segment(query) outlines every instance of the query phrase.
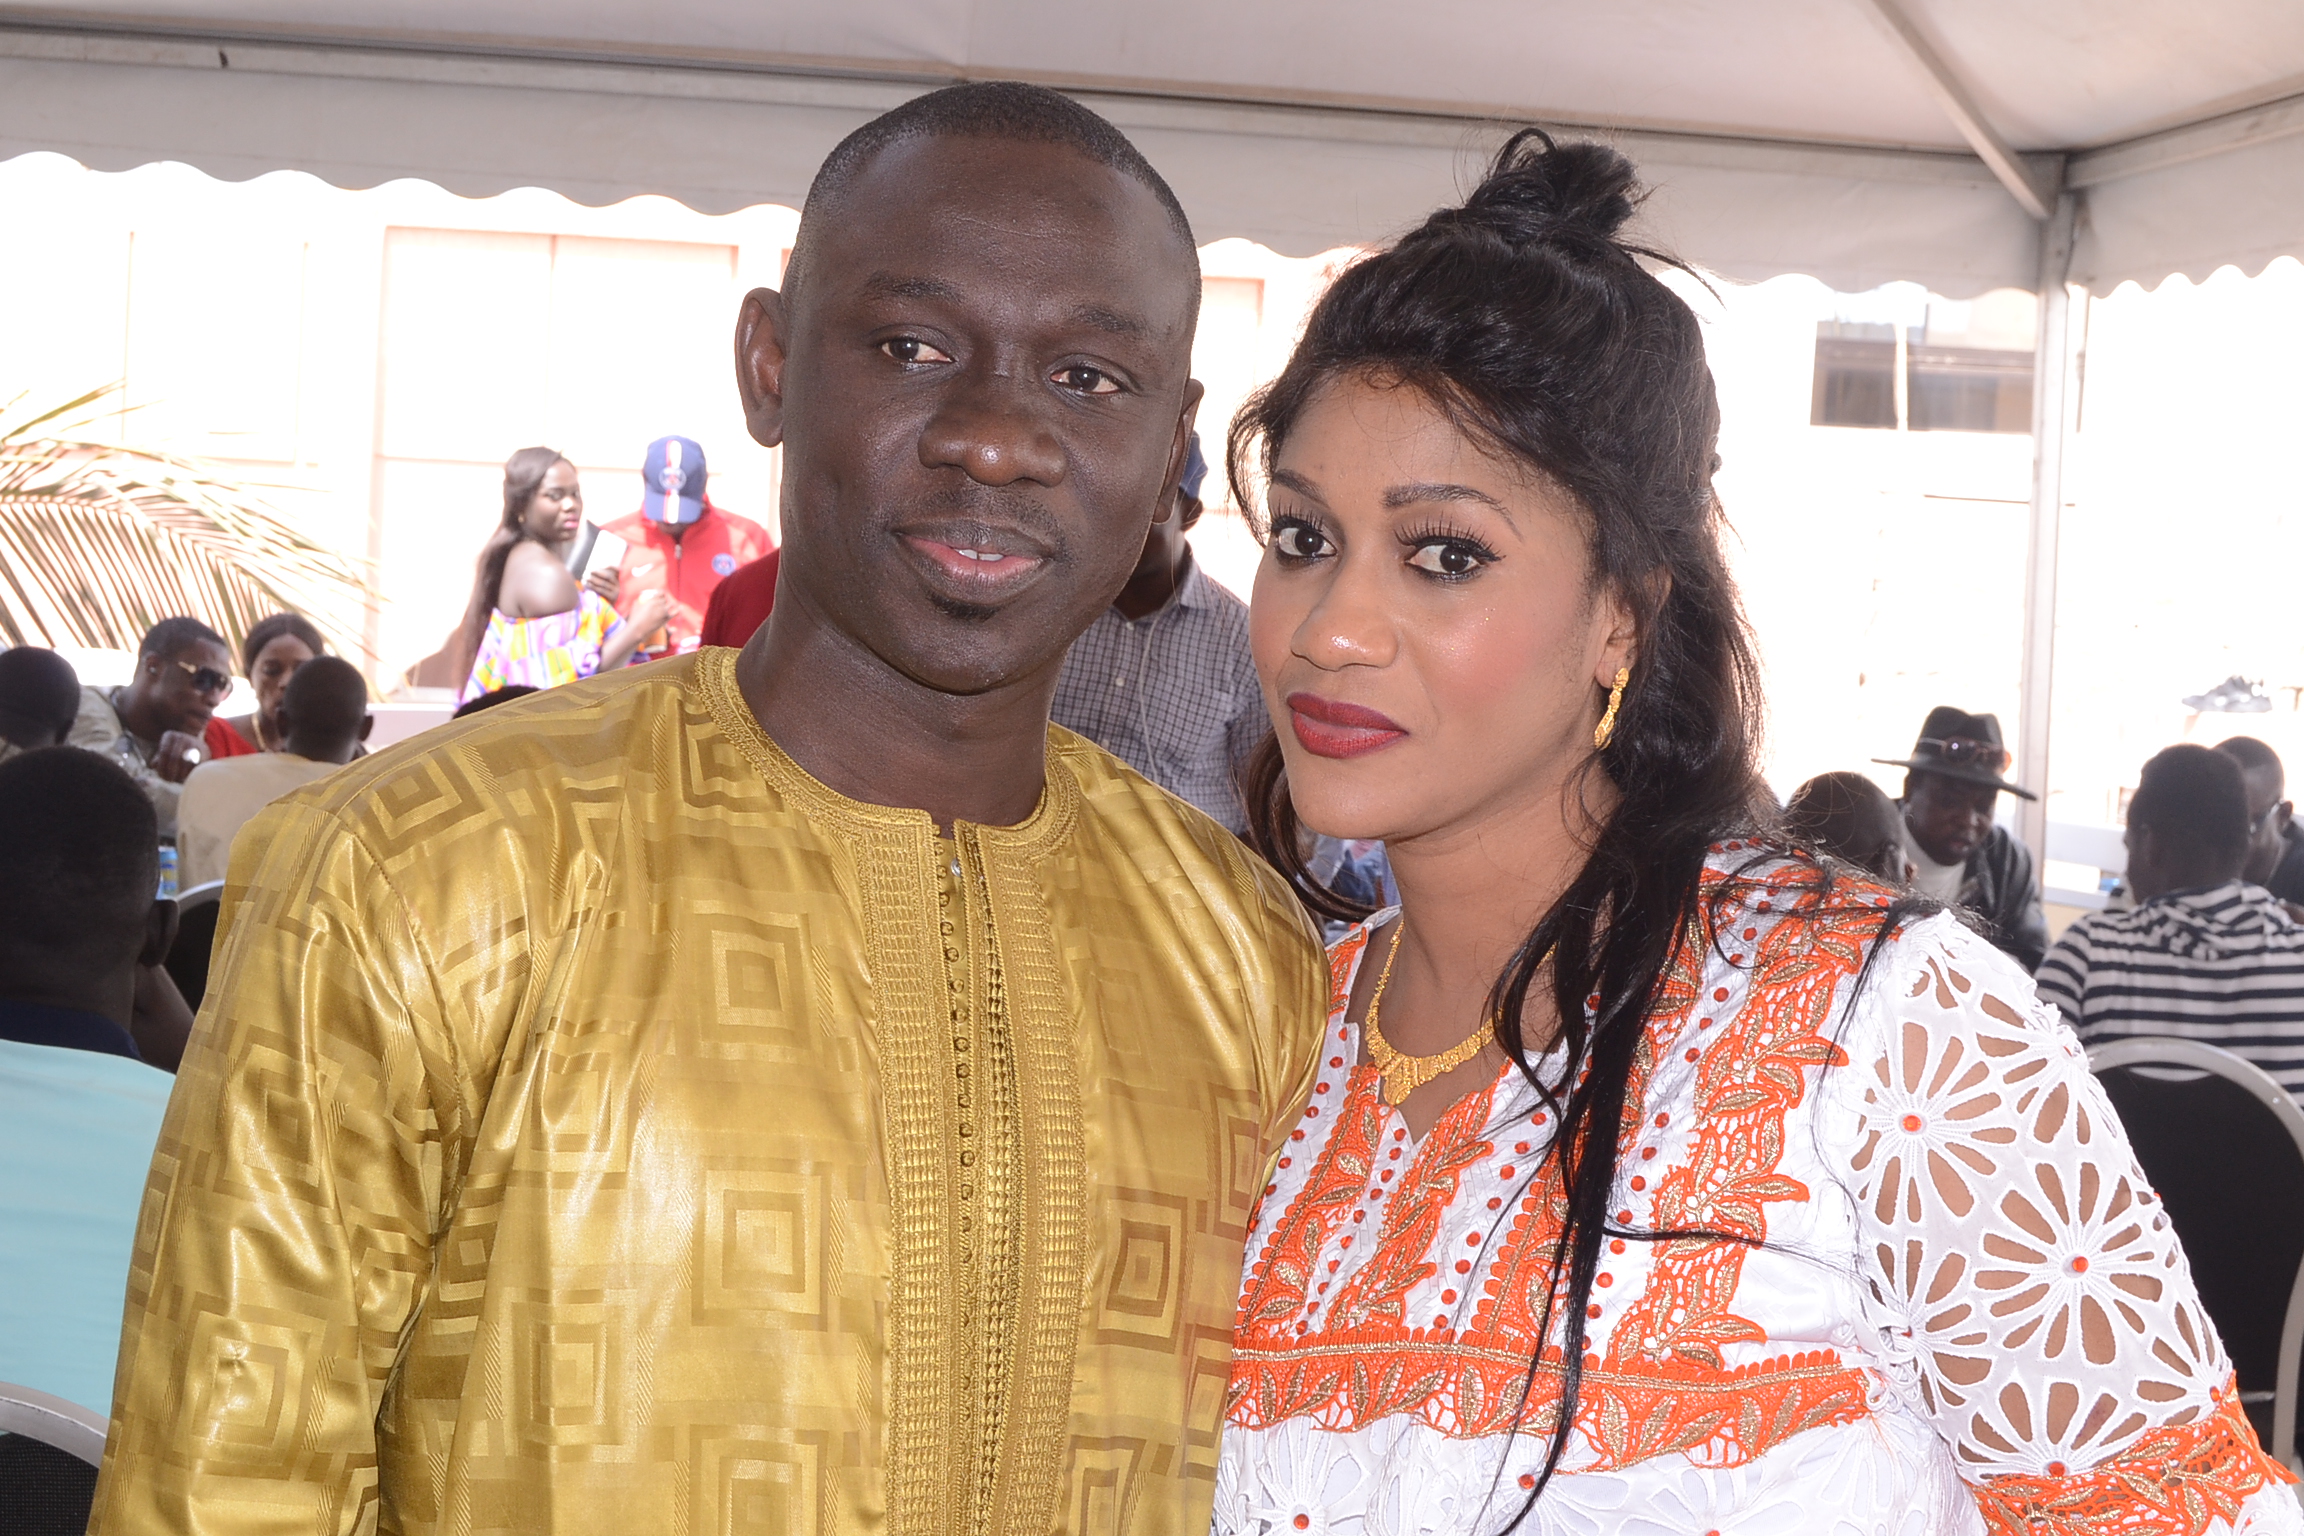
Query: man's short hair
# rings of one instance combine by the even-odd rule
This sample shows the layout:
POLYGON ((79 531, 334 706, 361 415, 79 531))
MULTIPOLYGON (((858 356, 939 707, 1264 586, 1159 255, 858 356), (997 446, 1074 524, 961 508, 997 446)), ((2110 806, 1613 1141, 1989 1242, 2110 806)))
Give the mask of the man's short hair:
POLYGON ((2283 796, 2285 787, 2284 765, 2276 751, 2268 744, 2254 737, 2236 736, 2223 741, 2214 749, 2239 763, 2244 772, 2269 772, 2273 782, 2273 797, 2275 802, 2283 796))
POLYGON ((142 946, 158 883, 158 823, 153 803, 126 771, 107 757, 69 745, 29 751, 0 765, 0 882, 0 994, 12 983, 73 973, 103 975, 132 964, 142 946))
POLYGON ((2137 789, 2129 801, 2127 816, 2130 827, 2144 827, 2174 843, 2176 853, 2230 864, 2244 859, 2251 834, 2242 767, 2234 756, 2189 743, 2166 748, 2144 764, 2137 789))
POLYGON ((19 647, 0 652, 0 736, 24 747, 53 745, 69 728, 76 717, 81 697, 80 684, 70 663, 53 651, 34 647, 19 647))
POLYGON ((139 647, 139 658, 158 657, 165 659, 173 657, 189 646, 198 643, 211 643, 230 652, 230 648, 222 636, 208 625, 192 617, 178 616, 161 620, 147 631, 139 647))
POLYGON ((1879 861, 1891 850, 1900 862, 1904 849, 1902 816, 1884 791, 1863 773, 1844 771, 1821 774, 1803 783, 1794 792, 1784 812, 1786 830, 1810 846, 1900 883, 1903 870, 1883 868, 1879 861))
POLYGON ((300 665, 289 678, 282 700, 292 735, 312 734, 332 742, 356 740, 362 720, 368 715, 367 683, 358 670, 342 658, 321 655, 300 665))
MULTIPOLYGON (((816 173, 806 198, 784 282, 787 303, 805 279, 816 230, 868 163, 884 148, 914 138, 981 138, 1062 145, 1139 182, 1156 197, 1197 270, 1196 241, 1183 207, 1167 183, 1119 129, 1095 112, 1055 90, 1014 80, 956 84, 913 98, 854 130, 831 151, 816 173)), ((1196 314, 1199 295, 1196 281, 1191 299, 1196 314)))

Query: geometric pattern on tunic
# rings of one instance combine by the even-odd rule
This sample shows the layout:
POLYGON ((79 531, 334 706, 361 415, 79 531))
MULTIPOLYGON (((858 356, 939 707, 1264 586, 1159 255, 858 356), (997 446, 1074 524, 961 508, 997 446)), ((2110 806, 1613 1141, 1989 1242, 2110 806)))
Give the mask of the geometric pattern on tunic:
POLYGON ((1229 835, 1072 734, 1051 730, 1042 815, 1022 829, 961 829, 978 909, 969 1015, 980 1026, 992 970, 1004 977, 1013 1087, 986 1126, 1007 1149, 1002 1295, 953 1283, 952 1249, 929 1246, 957 1165, 945 1031, 936 830, 924 815, 875 831, 907 847, 869 850, 859 828, 899 815, 838 798, 749 731, 725 650, 557 688, 367 759, 265 810, 238 845, 210 993, 163 1127, 132 1266, 113 1431, 93 1529, 109 1532, 724 1533, 956 1536, 1008 1529, 1198 1536, 1207 1529, 1242 1240, 1265 1165, 1308 1090, 1326 968, 1294 898, 1229 835), (984 1319, 966 1363, 1001 1413, 946 1411, 966 1316, 984 1319), (923 1081, 893 1047, 927 1034, 923 1081))

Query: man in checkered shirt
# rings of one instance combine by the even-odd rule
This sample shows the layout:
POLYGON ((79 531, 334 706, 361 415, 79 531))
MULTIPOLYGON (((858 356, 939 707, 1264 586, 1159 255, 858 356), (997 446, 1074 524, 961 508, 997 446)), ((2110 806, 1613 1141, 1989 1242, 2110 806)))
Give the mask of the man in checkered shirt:
POLYGON ((1172 515, 1152 525, 1142 557, 1120 595, 1071 646, 1053 701, 1052 720, 1097 742, 1154 782, 1194 805, 1239 835, 1247 828, 1240 779, 1252 750, 1271 726, 1251 659, 1246 605, 1196 567, 1186 535, 1204 510, 1199 494, 1208 467, 1195 432, 1172 515))

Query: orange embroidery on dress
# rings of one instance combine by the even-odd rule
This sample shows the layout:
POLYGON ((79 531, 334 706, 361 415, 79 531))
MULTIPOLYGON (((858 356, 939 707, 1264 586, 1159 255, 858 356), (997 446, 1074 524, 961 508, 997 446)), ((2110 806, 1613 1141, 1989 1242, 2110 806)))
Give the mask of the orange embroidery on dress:
POLYGON ((1370 930, 1364 926, 1356 928, 1339 941, 1330 953, 1331 987, 1329 1018, 1332 1024, 1341 1022, 1348 1004, 1351 984, 1359 958, 1369 942, 1370 930))
POLYGON ((2246 1499, 2264 1487, 2296 1481, 2289 1470, 2262 1450, 2239 1405, 2237 1391, 2228 1383, 2216 1410, 2192 1424, 2151 1431, 2084 1474, 2062 1477, 2012 1475, 1989 1478, 1975 1495, 1988 1530, 2010 1536, 2195 1536, 2216 1519, 2236 1524, 2246 1499))
MULTIPOLYGON (((1398 1192, 1388 1195, 1376 1254, 1339 1295, 1330 1312, 1328 1328, 1350 1330, 1378 1320, 1404 1325, 1407 1294, 1416 1283, 1434 1274, 1433 1252, 1446 1206, 1455 1198, 1464 1170, 1488 1157, 1495 1148, 1477 1134, 1488 1120, 1495 1084, 1464 1096, 1449 1107, 1420 1144, 1403 1175, 1398 1192)), ((1372 1100, 1378 1076, 1371 1067, 1365 1088, 1372 1100)))
MULTIPOLYGON (((1565 1222, 1556 1159, 1521 1200, 1490 1263, 1467 1327, 1408 1327, 1406 1293, 1434 1272, 1432 1247, 1462 1171, 1494 1153, 1482 1136, 1495 1089, 1460 1100, 1431 1130, 1385 1216, 1379 1249, 1316 1326, 1306 1319, 1312 1273, 1375 1165, 1384 1121, 1368 1070, 1356 1068, 1338 1121, 1305 1188, 1277 1223, 1243 1294, 1226 1418, 1244 1428, 1300 1417, 1342 1430, 1403 1413, 1454 1437, 1549 1432, 1556 1419, 1562 1377, 1555 1343, 1532 1373, 1552 1256, 1565 1222)), ((1828 1351, 1727 1368, 1722 1345, 1764 1341, 1762 1330, 1730 1310, 1747 1245, 1742 1241, 1686 1240, 1659 1244, 1646 1286, 1583 1372, 1578 1424, 1603 1468, 1679 1451, 1711 1465, 1736 1465, 1807 1429, 1858 1420, 1867 1413, 1867 1379, 1828 1351)), ((1781 917, 1752 952, 1749 990, 1735 1023, 1704 1051, 1697 1080, 1694 1145, 1656 1184, 1654 1224, 1765 1239, 1765 1204, 1806 1198, 1805 1186, 1778 1173, 1786 1115, 1804 1098, 1807 1070, 1845 1060, 1826 1036, 1836 995, 1860 967, 1879 920, 1868 885, 1819 908, 1797 867, 1747 882, 1781 917)), ((1641 1106, 1654 1064, 1698 1019, 1705 954, 1689 946, 1674 959, 1636 1057, 1627 1103, 1641 1106)), ((1333 977, 1337 1020, 1364 934, 1339 946, 1333 977)), ((1629 1159, 1649 1128, 1635 1115, 1625 1127, 1618 1156, 1629 1159)), ((1702 897, 1709 904, 1727 877, 1708 871, 1702 897)))

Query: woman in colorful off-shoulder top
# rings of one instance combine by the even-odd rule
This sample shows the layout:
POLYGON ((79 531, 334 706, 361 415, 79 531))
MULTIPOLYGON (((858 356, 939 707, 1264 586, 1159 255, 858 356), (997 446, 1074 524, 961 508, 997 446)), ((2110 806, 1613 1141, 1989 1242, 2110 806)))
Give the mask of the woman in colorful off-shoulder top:
POLYGON ((669 598, 660 593, 641 593, 629 617, 621 618, 611 603, 614 593, 579 585, 566 566, 567 549, 583 525, 583 505, 576 466, 550 447, 532 447, 517 451, 505 465, 503 512, 500 524, 483 548, 460 639, 469 663, 460 703, 511 686, 546 688, 624 665, 669 612, 669 598))
POLYGON ((1720 547, 1716 401, 1695 316, 1620 233, 1639 191, 1621 155, 1519 135, 1470 199, 1344 273, 1319 303, 1291 363, 1233 426, 1233 478, 1265 483, 1269 538, 1251 615, 1256 662, 1279 732, 1252 785, 1259 843, 1318 909, 1362 920, 1335 945, 1325 1069, 1268 1178, 1249 1239, 1215 1509, 1219 1536, 1656 1532, 2304 1531, 2289 1474, 2258 1446, 2176 1240, 2075 1040, 2013 964, 1951 917, 1774 834, 1755 770, 1759 674, 1720 547), (1385 843, 1400 905, 1349 913, 1302 869, 1297 830, 1385 843))

